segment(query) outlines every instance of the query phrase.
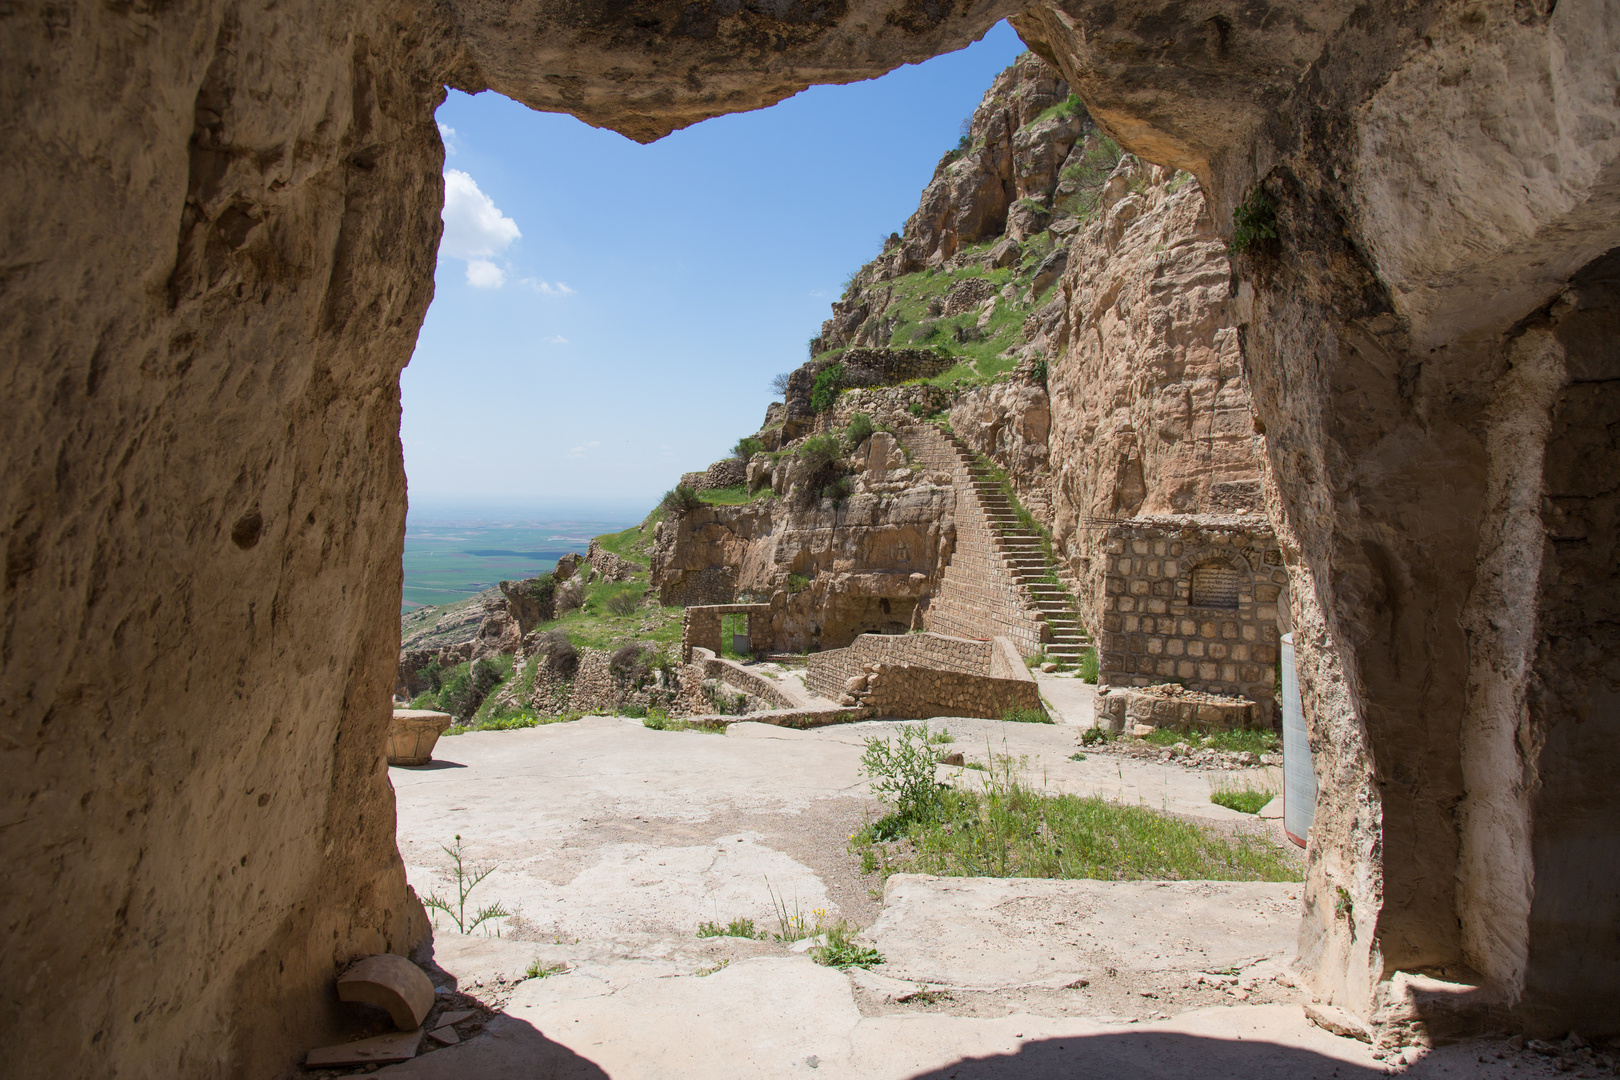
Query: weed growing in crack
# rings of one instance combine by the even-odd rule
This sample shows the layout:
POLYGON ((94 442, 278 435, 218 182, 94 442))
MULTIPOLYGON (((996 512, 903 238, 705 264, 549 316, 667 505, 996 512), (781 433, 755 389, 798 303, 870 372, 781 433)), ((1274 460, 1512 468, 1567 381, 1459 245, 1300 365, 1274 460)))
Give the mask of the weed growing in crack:
POLYGON ((696 933, 698 938, 723 937, 735 937, 761 941, 767 936, 764 932, 756 931, 755 925, 751 919, 738 917, 724 926, 712 921, 700 923, 696 933))
POLYGON ((529 964, 524 973, 524 979, 542 979, 553 975, 565 973, 568 969, 566 964, 542 965, 539 959, 535 958, 529 964))
POLYGON ((454 901, 439 896, 435 890, 422 902, 427 909, 444 912, 456 925, 460 933, 467 934, 487 920, 511 916, 514 912, 497 902, 478 908, 470 917, 466 910, 467 900, 472 890, 494 871, 498 864, 467 864, 460 835, 456 833, 454 846, 440 846, 451 857, 456 893, 454 901))
POLYGON ((860 945, 852 940, 854 930, 842 919, 836 923, 822 929, 826 943, 811 950, 810 955, 816 963, 845 970, 851 967, 870 968, 885 962, 883 956, 873 948, 860 945))

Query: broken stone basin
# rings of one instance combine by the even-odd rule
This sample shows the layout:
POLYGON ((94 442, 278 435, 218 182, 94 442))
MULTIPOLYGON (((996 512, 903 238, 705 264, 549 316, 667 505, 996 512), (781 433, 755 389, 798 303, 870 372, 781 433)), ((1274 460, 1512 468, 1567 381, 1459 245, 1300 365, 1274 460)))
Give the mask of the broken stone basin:
POLYGON ((451 725, 453 718, 447 713, 425 710, 405 710, 395 709, 388 733, 387 758, 388 765, 411 766, 427 765, 432 759, 432 750, 441 734, 451 725))

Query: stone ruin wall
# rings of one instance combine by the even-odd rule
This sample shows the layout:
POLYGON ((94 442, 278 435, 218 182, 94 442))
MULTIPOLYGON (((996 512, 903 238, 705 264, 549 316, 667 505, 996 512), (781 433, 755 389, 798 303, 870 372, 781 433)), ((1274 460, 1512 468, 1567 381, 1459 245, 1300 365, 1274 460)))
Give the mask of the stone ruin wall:
MULTIPOLYGON (((1458 1000, 1536 1033, 1613 1033, 1620 1000, 1615 859, 1602 840, 1619 834, 1613 544, 1616 417, 1611 250, 1620 247, 1619 31, 1607 4, 1324 4, 1318 18, 1211 25, 1152 4, 987 6, 835 16, 720 14, 707 34, 614 11, 495 18, 474 3, 333 7, 297 0, 269 8, 132 6, 76 18, 22 5, 0 45, 0 79, 13 101, 0 207, 11 257, 0 330, 13 391, 0 400, 9 458, 0 493, 7 528, 1 690, 15 733, 4 752, 12 966, 43 981, 0 1006, 15 1075, 272 1075, 333 1033, 329 980, 353 956, 407 949, 427 931, 392 842, 392 799, 380 761, 395 663, 404 494, 398 437, 398 379, 431 294, 443 158, 431 112, 445 89, 490 90, 648 139, 709 115, 770 104, 810 82, 850 81, 962 46, 1005 14, 1131 151, 1197 174, 1218 233, 1256 189, 1276 207, 1277 240, 1237 259, 1228 274, 1239 352, 1264 440, 1267 512, 1282 548, 1322 791, 1307 872, 1300 978, 1313 993, 1366 1019, 1398 1013, 1399 968, 1473 970, 1483 988, 1458 1000)), ((1059 483, 1079 529, 1095 490, 1134 490, 1127 452, 1125 484, 1072 475, 1059 483)), ((1097 330, 1087 294, 1066 289, 1070 328, 1097 330)))
POLYGON ((1194 522, 1168 518, 1119 524, 1108 529, 1099 552, 1105 563, 1097 620, 1100 694, 1107 687, 1139 687, 1171 681, 1200 692, 1254 701, 1253 719, 1261 728, 1281 725, 1274 701, 1274 671, 1279 655, 1279 600, 1286 602, 1287 575, 1270 529, 1261 523, 1223 525, 1207 519, 1194 522))
POLYGON ((930 632, 904 635, 861 635, 847 648, 821 652, 810 656, 805 686, 818 696, 872 710, 875 715, 905 718, 964 716, 999 718, 1010 710, 1042 710, 1038 686, 1025 667, 1014 644, 1001 636, 987 641, 962 639, 930 632))

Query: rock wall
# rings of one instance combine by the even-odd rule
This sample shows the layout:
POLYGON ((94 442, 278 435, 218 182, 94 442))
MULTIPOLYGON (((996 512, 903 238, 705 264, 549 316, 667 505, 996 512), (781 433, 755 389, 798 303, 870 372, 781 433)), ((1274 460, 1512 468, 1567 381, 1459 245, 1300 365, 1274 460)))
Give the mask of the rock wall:
MULTIPOLYGON (((1476 999, 1536 1033, 1615 1031, 1615 813, 1614 491, 1589 464, 1613 462, 1611 251, 1620 246, 1620 25, 1613 4, 1325 2, 1282 19, 1140 3, 753 9, 695 5, 580 10, 543 1, 327 6, 299 0, 270 7, 13 5, 0 46, 8 153, 0 163, 8 259, 3 298, 6 565, 0 695, 11 723, 3 754, 10 971, 25 973, 0 1007, 14 1075, 272 1075, 336 1032, 328 981, 352 955, 406 948, 425 931, 393 847, 391 799, 380 758, 395 660, 404 497, 396 385, 431 293, 443 159, 431 113, 448 85, 503 93, 647 139, 710 115, 762 106, 815 82, 851 81, 960 46, 1006 15, 1129 151, 1196 174, 1220 236, 1240 204, 1277 234, 1235 260, 1237 348, 1264 441, 1268 513, 1283 549, 1323 794, 1309 853, 1302 960, 1306 982, 1320 996, 1370 1017, 1403 966, 1479 972, 1476 999)), ((1078 479, 1077 497, 1119 486, 1078 479)))
POLYGON ((912 626, 919 601, 928 595, 949 561, 955 544, 955 494, 950 484, 908 468, 891 434, 879 432, 848 457, 854 476, 850 495, 841 501, 805 496, 793 459, 784 459, 775 469, 782 495, 739 506, 707 506, 672 513, 660 526, 652 561, 652 580, 664 604, 729 604, 744 598, 773 599, 769 634, 761 633, 758 647, 787 652, 842 645, 864 632, 903 632, 912 626))

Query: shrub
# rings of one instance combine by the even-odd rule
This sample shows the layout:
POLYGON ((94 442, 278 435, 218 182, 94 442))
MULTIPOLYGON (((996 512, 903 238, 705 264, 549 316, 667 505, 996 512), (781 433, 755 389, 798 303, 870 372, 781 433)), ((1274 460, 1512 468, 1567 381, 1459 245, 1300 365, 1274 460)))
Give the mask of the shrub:
POLYGON ((803 591, 810 586, 810 580, 803 576, 795 573, 791 573, 787 575, 786 584, 786 588, 789 594, 795 594, 803 591))
POLYGON ((506 675, 499 664, 487 659, 480 659, 467 670, 456 674, 445 684, 438 696, 440 707, 458 720, 464 722, 472 717, 490 691, 501 683, 506 675))
POLYGON ((737 441, 733 449, 733 455, 739 460, 746 463, 755 455, 764 451, 764 444, 758 439, 752 436, 745 436, 737 441))
POLYGON ((562 630, 553 630, 541 636, 537 643, 535 654, 543 658, 548 670, 564 678, 572 678, 577 671, 579 660, 578 651, 562 630))
POLYGON ((672 512, 688 511, 702 506, 703 502, 698 492, 684 484, 679 484, 664 495, 660 505, 662 509, 672 512))
POLYGON ((639 644, 631 643, 620 647, 610 656, 609 669, 615 678, 628 685, 638 686, 645 681, 652 669, 652 665, 649 651, 639 644))
POLYGON ((849 498, 853 490, 853 480, 847 476, 840 476, 823 486, 821 490, 821 498, 831 499, 836 505, 849 498))
POLYGON ((1048 368, 1047 361, 1043 356, 1035 360, 1032 365, 1031 372, 1033 379, 1040 384, 1045 385, 1048 377, 1048 368))
POLYGON ((872 419, 867 413, 856 413, 851 419, 845 430, 845 447, 852 452, 871 436, 875 429, 872 419))
POLYGON ((926 412, 925 406, 918 402, 914 402, 907 407, 908 414, 920 418, 924 416, 926 412))
POLYGON ((525 590, 531 599, 543 610, 549 608, 555 595, 556 583, 555 571, 551 571, 523 582, 525 590))
POLYGON ((918 727, 907 726, 899 729, 895 739, 869 737, 864 740, 865 750, 861 759, 862 774, 869 778, 872 792, 893 806, 894 823, 929 820, 938 805, 940 790, 935 778, 936 756, 927 722, 918 727))
POLYGON ((814 411, 819 413, 831 411, 841 388, 845 372, 844 365, 840 363, 832 363, 823 368, 816 376, 811 393, 811 405, 814 411))
POLYGON ((641 591, 631 589, 616 593, 606 601, 606 607, 611 614, 622 616, 631 615, 639 606, 643 595, 641 591))
POLYGON ((1001 719, 1005 722, 1053 724, 1052 720, 1044 710, 1038 707, 1026 708, 1013 707, 1003 711, 1001 719))
POLYGON ((1257 186, 1245 202, 1234 208, 1233 215, 1234 230, 1230 246, 1233 254, 1242 254, 1269 240, 1277 240, 1276 223, 1276 206, 1269 196, 1257 186))
POLYGON ((841 447, 838 439, 830 434, 820 434, 806 438, 797 449, 796 455, 812 473, 834 466, 839 460, 841 447))
MULTIPOLYGON (((785 398, 787 394, 791 372, 783 372, 772 377, 769 387, 774 395, 785 398)), ((811 338, 808 347, 813 351, 816 338, 811 338)))
POLYGON ((1111 740, 1111 735, 1107 729, 1100 727, 1092 727, 1085 730, 1081 737, 1081 745, 1090 745, 1105 744, 1111 740))
POLYGON ((1096 684, 1099 676, 1099 661, 1095 648, 1089 648, 1081 654, 1078 667, 1079 676, 1085 683, 1096 684))

